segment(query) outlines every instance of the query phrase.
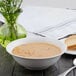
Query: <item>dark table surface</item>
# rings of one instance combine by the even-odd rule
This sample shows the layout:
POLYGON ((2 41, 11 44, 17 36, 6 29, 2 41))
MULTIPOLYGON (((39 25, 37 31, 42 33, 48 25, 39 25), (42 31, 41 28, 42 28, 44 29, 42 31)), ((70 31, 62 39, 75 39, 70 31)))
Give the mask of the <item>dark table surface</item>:
MULTIPOLYGON (((7 53, 5 49, 0 46, 0 76, 56 76, 61 73, 65 71, 74 65, 72 63, 73 60, 76 56, 64 54, 58 62, 54 65, 44 70, 38 71, 34 71, 28 70, 25 68, 21 66, 17 63, 16 63, 12 57, 7 53)), ((74 69, 74 70, 70 72, 67 76, 76 76, 76 69, 74 69)))

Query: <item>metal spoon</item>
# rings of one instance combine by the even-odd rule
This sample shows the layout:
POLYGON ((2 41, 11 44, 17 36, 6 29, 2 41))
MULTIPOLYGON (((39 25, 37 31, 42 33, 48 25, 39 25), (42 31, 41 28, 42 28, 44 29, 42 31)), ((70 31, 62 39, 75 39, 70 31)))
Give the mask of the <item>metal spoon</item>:
POLYGON ((75 65, 69 69, 61 74, 57 76, 67 76, 67 74, 71 71, 76 68, 76 57, 73 61, 73 65, 75 65))
POLYGON ((76 32, 72 34, 69 34, 63 37, 58 39, 59 40, 66 38, 73 35, 76 35, 76 32))

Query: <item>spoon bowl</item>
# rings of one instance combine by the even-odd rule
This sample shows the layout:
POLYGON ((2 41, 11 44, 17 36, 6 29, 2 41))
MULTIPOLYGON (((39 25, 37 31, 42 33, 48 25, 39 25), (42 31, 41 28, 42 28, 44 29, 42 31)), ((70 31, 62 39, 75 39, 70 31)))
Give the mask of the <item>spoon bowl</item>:
POLYGON ((73 61, 73 65, 76 66, 76 57, 73 61))
POLYGON ((76 68, 76 57, 73 61, 73 65, 75 65, 69 69, 61 74, 57 76, 67 76, 68 73, 72 71, 72 70, 76 68))

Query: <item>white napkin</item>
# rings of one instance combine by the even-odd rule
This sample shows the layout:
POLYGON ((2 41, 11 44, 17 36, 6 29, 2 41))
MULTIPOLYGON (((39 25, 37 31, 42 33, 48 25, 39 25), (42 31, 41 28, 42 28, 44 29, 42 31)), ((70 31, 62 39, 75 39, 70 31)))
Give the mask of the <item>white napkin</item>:
POLYGON ((51 29, 47 31, 40 33, 48 37, 52 37, 56 39, 61 38, 67 35, 71 34, 76 33, 76 22, 73 22, 69 24, 64 25, 66 26, 55 28, 56 29, 51 29))
POLYGON ((22 24, 26 29, 27 30, 32 32, 36 32, 43 29, 44 28, 48 26, 52 26, 50 27, 55 26, 60 23, 72 18, 76 18, 76 11, 74 10, 70 10, 58 8, 44 7, 40 7, 34 6, 36 7, 32 6, 24 6, 23 8, 23 12, 20 16, 18 20, 18 23, 22 24))

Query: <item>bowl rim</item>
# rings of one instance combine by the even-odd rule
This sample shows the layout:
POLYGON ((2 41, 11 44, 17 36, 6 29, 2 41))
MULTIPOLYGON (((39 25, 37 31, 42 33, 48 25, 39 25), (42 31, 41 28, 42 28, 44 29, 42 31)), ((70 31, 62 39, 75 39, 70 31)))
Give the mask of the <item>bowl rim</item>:
MULTIPOLYGON (((9 46, 17 41, 22 40, 27 38, 20 38, 22 39, 18 39, 11 42, 6 46, 6 50, 11 56, 16 57, 23 59, 27 59, 31 60, 29 59, 33 60, 37 60, 46 59, 50 59, 63 55, 67 49, 65 44, 62 42, 56 39, 50 38, 50 41, 53 40, 57 41, 63 45, 64 47, 64 51, 61 51, 61 53, 54 56, 48 57, 40 57, 42 58, 38 57, 40 58, 34 57, 36 58, 32 57, 25 57, 17 55, 14 54, 9 52, 8 50, 9 46)), ((47 38, 49 39, 49 37, 44 37, 47 38)), ((32 36, 32 38, 33 38, 33 37, 32 36)), ((43 37, 42 36, 42 38, 43 38, 43 37)), ((44 41, 44 43, 45 43, 45 42, 44 41)), ((48 42, 47 41, 47 43, 48 43, 48 42)))

